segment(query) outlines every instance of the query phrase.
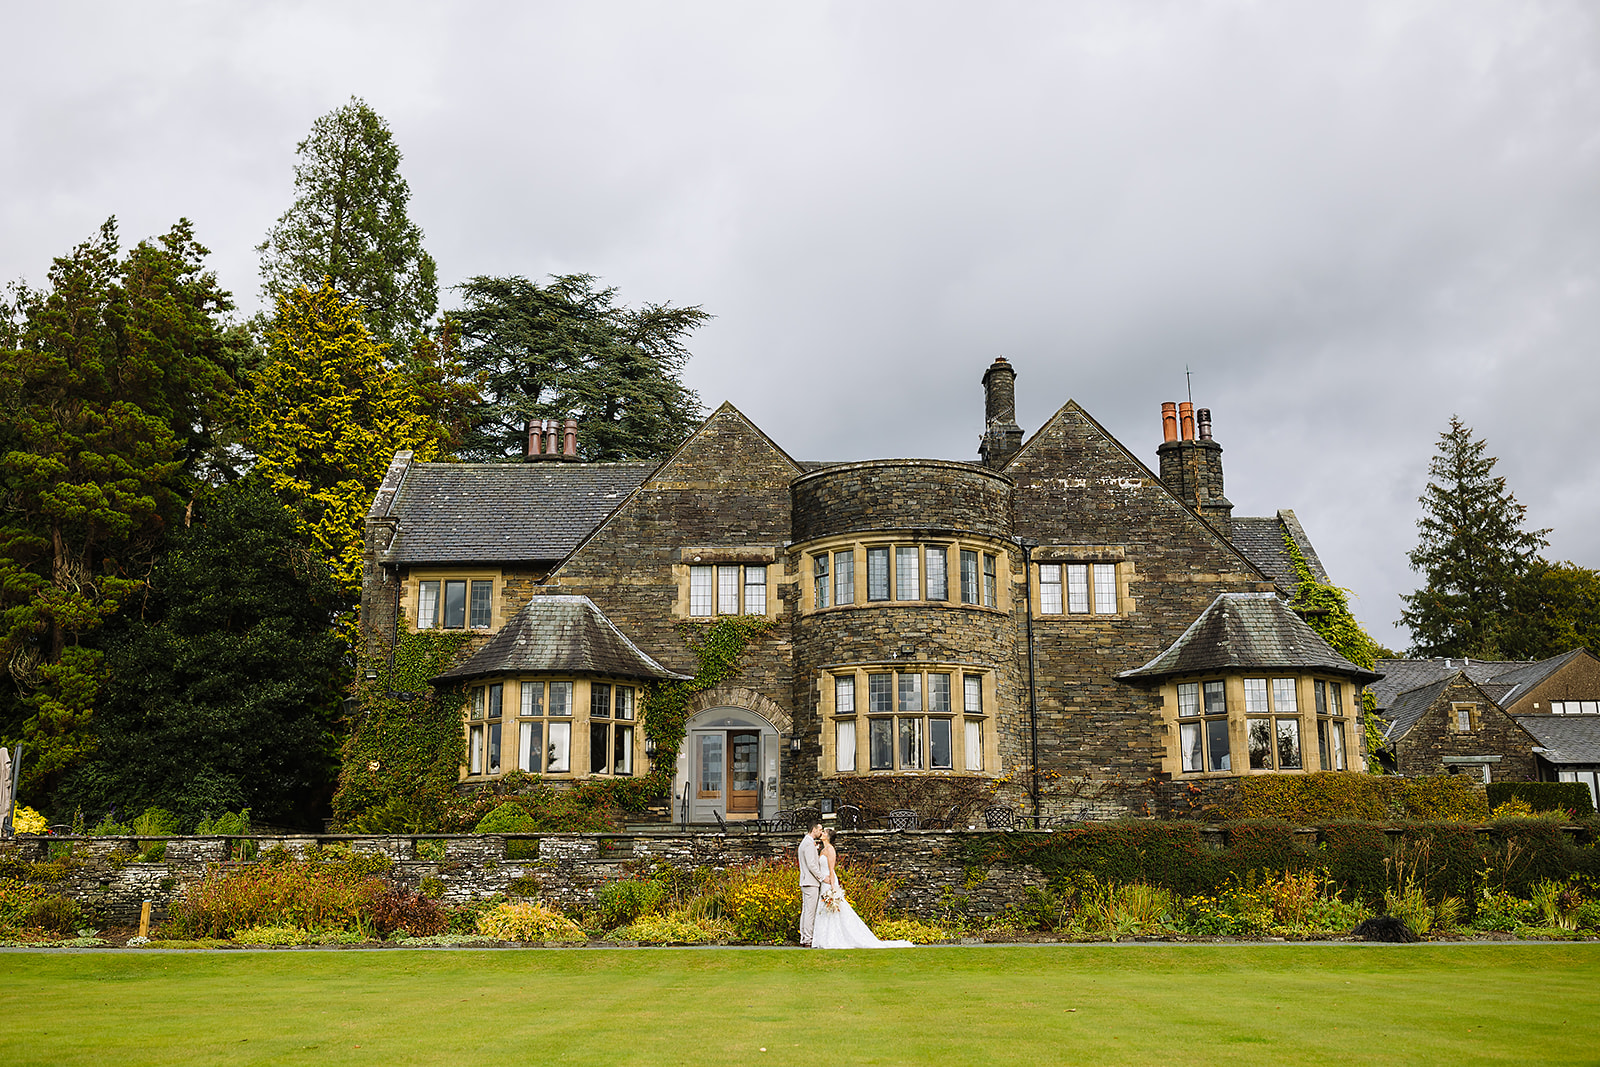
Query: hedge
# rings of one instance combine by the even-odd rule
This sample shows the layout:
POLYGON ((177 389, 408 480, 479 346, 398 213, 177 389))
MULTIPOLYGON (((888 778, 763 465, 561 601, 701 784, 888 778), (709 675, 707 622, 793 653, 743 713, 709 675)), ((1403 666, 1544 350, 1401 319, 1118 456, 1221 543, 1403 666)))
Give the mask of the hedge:
POLYGON ((1488 802, 1491 809, 1513 798, 1523 799, 1537 812, 1570 812, 1579 817, 1592 816, 1595 810, 1588 786, 1580 782, 1491 782, 1487 787, 1488 802))
POLYGON ((1240 779, 1232 796, 1218 807, 1219 814, 1232 819, 1281 819, 1305 825, 1318 825, 1337 820, 1362 819, 1366 820, 1481 821, 1488 817, 1490 806, 1478 784, 1462 776, 1409 777, 1369 775, 1344 772, 1319 772, 1308 774, 1280 774, 1250 775, 1240 779))
POLYGON ((1555 822, 1521 819, 1478 827, 1456 822, 1392 822, 1348 821, 1305 830, 1285 821, 1261 820, 1239 821, 1208 828, 1195 823, 1134 821, 1082 825, 1055 832, 974 835, 961 843, 964 864, 976 870, 994 864, 1025 864, 1039 869, 1054 885, 1063 886, 1081 871, 1105 882, 1142 882, 1184 895, 1210 892, 1269 873, 1320 871, 1349 898, 1379 905, 1386 890, 1405 877, 1436 902, 1445 896, 1458 896, 1471 907, 1482 880, 1526 898, 1532 886, 1545 879, 1600 878, 1600 849, 1593 844, 1597 824, 1591 822, 1581 830, 1582 844, 1555 822))

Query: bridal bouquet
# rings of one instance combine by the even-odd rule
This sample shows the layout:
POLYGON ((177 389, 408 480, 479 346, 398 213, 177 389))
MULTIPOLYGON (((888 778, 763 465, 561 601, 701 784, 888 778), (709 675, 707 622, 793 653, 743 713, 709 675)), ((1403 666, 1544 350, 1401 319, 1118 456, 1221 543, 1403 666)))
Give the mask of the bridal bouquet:
POLYGON ((829 884, 821 885, 820 899, 823 906, 831 912, 838 912, 843 898, 842 890, 837 885, 829 884))

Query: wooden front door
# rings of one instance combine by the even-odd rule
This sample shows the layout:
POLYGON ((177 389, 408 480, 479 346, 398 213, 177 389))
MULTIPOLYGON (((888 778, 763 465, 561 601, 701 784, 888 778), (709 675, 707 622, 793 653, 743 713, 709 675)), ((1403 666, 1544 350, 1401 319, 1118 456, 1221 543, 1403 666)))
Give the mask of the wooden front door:
POLYGON ((755 817, 758 813, 759 791, 761 787, 760 770, 760 732, 756 730, 728 732, 728 780, 729 785, 727 815, 755 817))

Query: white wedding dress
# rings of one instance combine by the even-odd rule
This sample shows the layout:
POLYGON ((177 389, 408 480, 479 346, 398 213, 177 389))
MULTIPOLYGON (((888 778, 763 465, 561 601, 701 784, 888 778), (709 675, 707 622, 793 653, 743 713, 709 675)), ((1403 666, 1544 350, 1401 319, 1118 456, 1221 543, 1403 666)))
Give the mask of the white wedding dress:
POLYGON ((904 940, 879 940, 858 916, 846 899, 842 889, 835 884, 823 884, 820 888, 813 933, 813 949, 847 949, 912 947, 912 942, 904 940))

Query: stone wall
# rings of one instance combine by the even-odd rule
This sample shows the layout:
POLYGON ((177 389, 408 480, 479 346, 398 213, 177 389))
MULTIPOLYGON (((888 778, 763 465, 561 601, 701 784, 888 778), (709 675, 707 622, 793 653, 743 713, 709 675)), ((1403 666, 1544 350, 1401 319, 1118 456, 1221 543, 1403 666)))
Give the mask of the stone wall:
MULTIPOLYGON (((438 879, 445 904, 462 904, 500 894, 530 896, 563 909, 583 907, 606 884, 665 864, 686 872, 744 866, 760 860, 792 859, 800 834, 654 832, 630 834, 560 834, 520 836, 388 837, 314 836, 254 839, 262 852, 280 846, 294 856, 318 845, 344 844, 354 851, 385 854, 393 861, 390 881, 418 890, 426 879, 438 879), (533 852, 535 859, 509 859, 508 851, 518 855, 533 852)), ((165 861, 154 863, 129 862, 147 838, 26 838, 0 842, 0 861, 36 862, 48 859, 52 846, 71 845, 75 860, 49 888, 80 901, 101 925, 136 926, 143 901, 151 900, 153 918, 163 920, 186 886, 202 881, 210 865, 228 863, 232 842, 224 838, 167 838, 165 861)), ((969 869, 964 862, 961 833, 860 831, 841 835, 839 848, 844 862, 873 864, 901 880, 891 906, 922 915, 949 908, 973 915, 988 915, 1027 899, 1027 887, 1045 885, 1045 877, 1033 867, 997 865, 969 869)))
POLYGON ((1010 484, 1006 478, 968 464, 927 460, 890 460, 848 464, 826 468, 797 479, 793 484, 794 541, 802 542, 854 533, 933 530, 1005 539, 1010 537, 1010 484))
POLYGON ((1393 744, 1397 773, 1409 776, 1427 776, 1448 773, 1475 773, 1479 764, 1455 762, 1464 758, 1500 756, 1499 761, 1489 764, 1492 781, 1538 781, 1532 737, 1461 673, 1456 680, 1442 689, 1439 695, 1407 733, 1393 744), (1458 703, 1474 705, 1474 729, 1467 731, 1456 730, 1452 705, 1458 703))

